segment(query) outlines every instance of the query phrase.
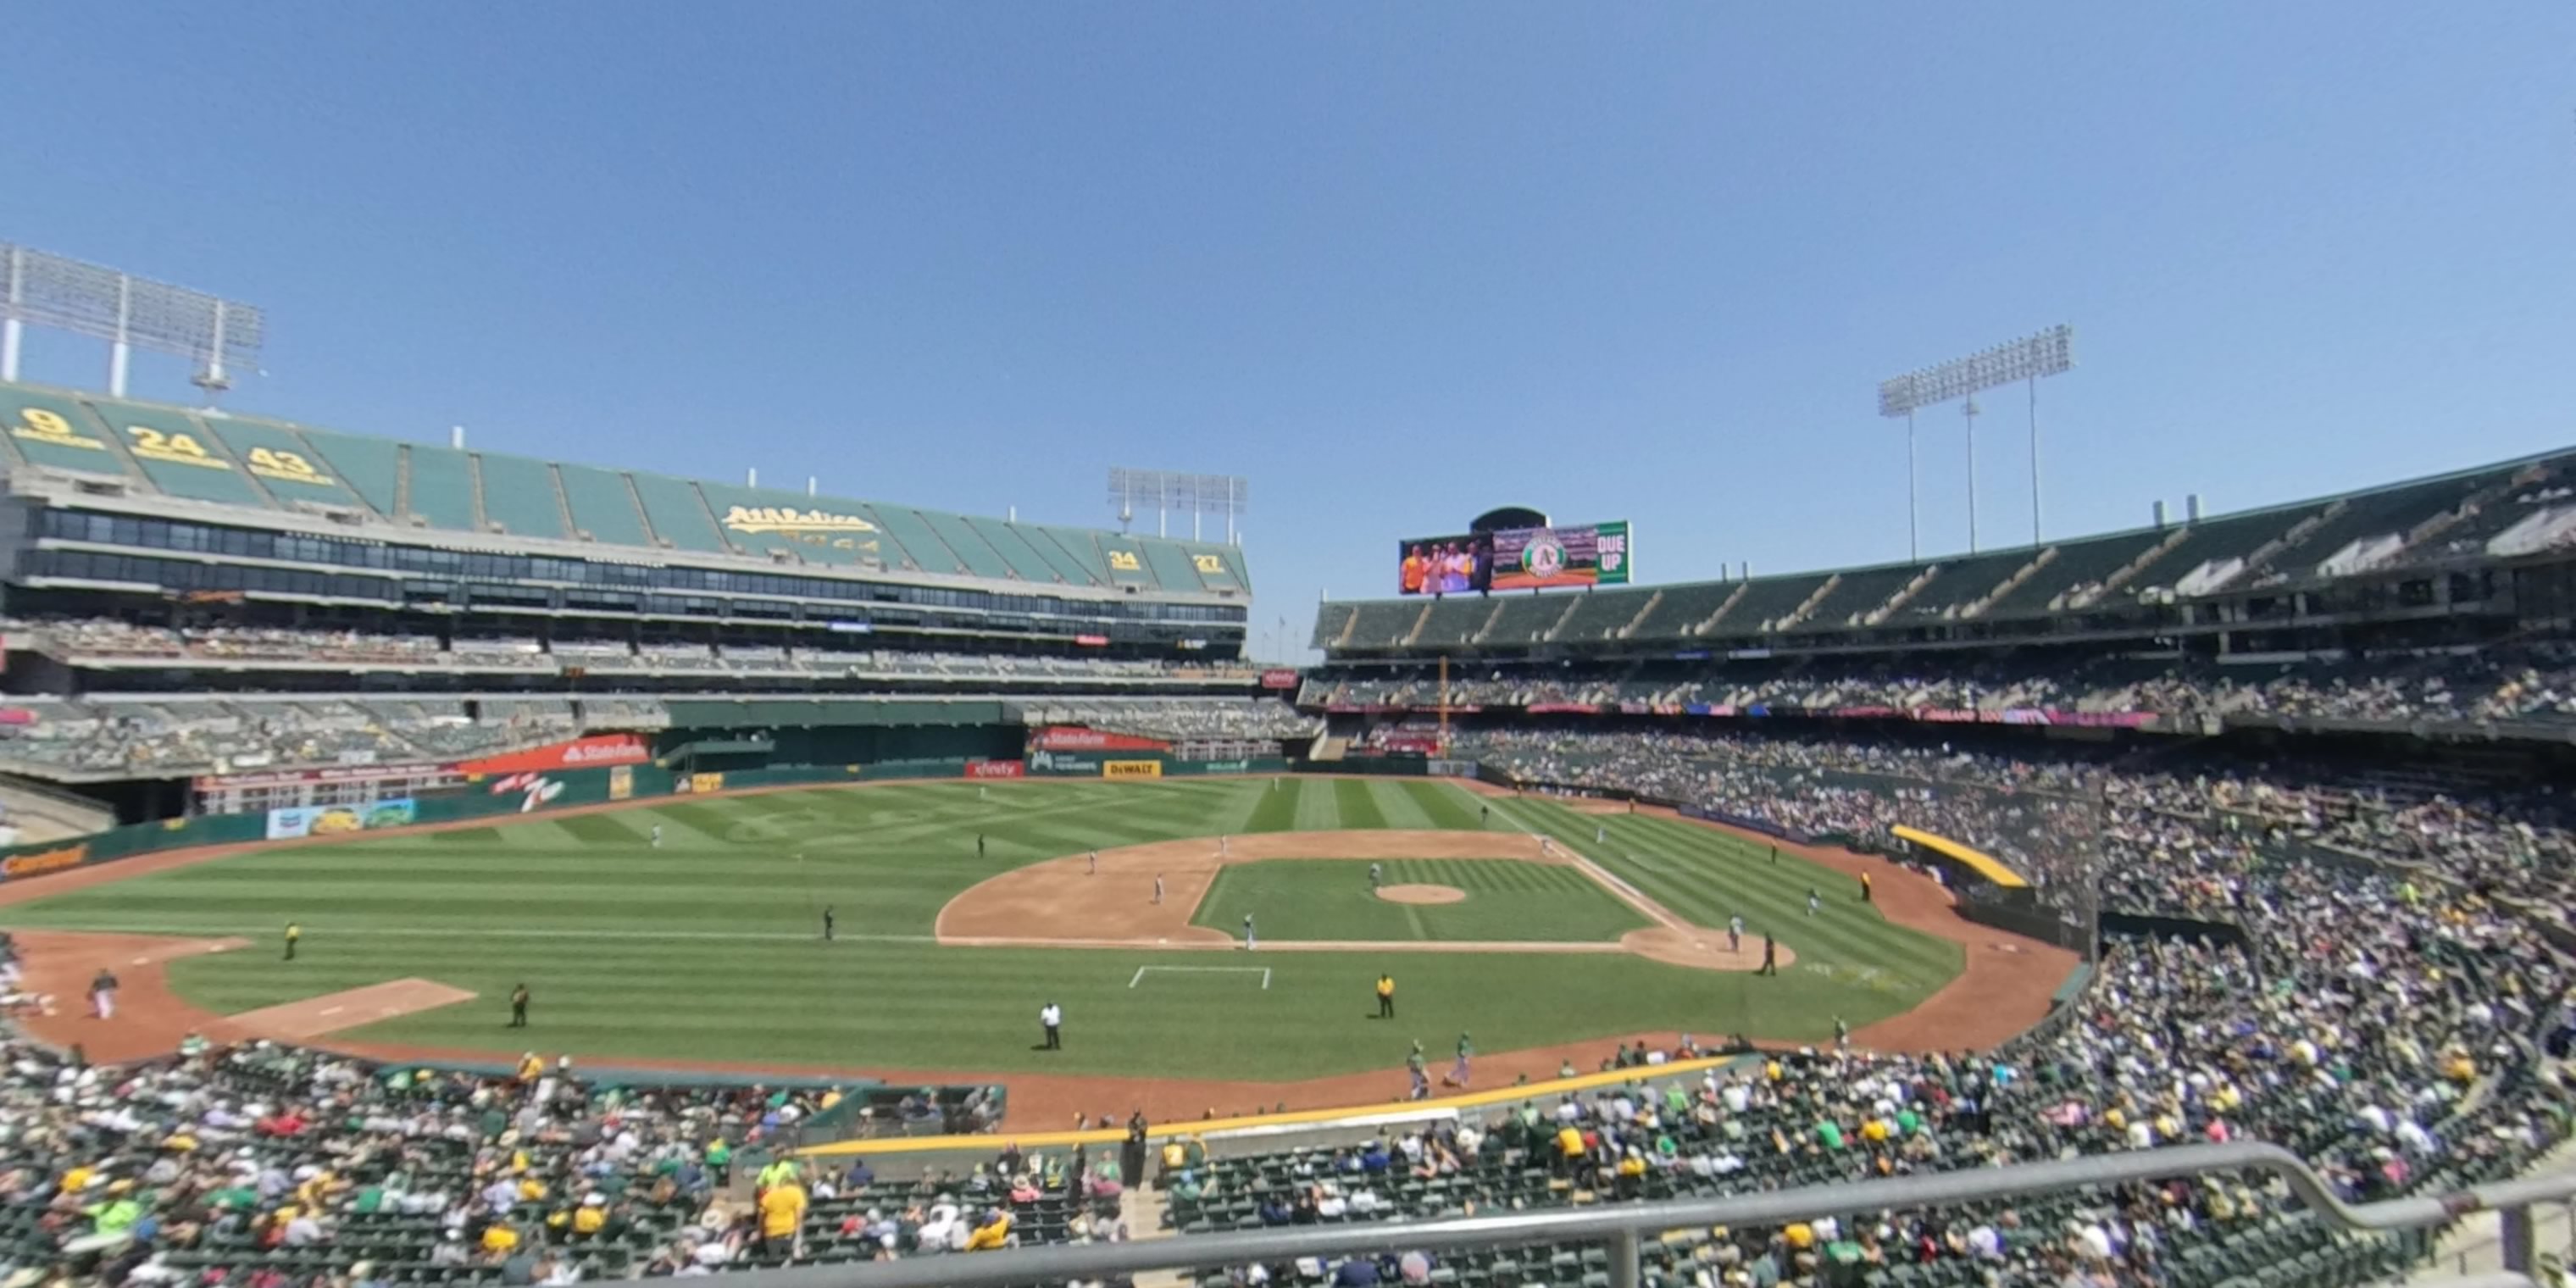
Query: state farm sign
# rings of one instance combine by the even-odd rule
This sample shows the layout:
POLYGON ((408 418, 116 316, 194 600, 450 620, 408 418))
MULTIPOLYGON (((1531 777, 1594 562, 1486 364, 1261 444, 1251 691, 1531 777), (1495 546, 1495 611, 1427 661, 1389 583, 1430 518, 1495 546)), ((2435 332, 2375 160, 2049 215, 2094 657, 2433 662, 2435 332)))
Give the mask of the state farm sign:
POLYGON ((1168 749, 1168 744, 1160 741, 1081 727, 1050 726, 1032 731, 1029 745, 1034 750, 1064 751, 1105 750, 1130 751, 1160 751, 1168 749))

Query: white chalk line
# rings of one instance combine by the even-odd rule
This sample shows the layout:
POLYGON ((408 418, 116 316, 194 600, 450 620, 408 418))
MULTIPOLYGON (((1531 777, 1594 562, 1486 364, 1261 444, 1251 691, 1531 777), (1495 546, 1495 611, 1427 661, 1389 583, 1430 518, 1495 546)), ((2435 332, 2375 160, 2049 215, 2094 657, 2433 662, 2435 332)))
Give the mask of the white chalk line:
POLYGON ((1138 967, 1128 986, 1131 990, 1137 987, 1148 972, 1213 973, 1257 973, 1261 978, 1260 989, 1267 991, 1271 985, 1272 968, 1260 967, 1217 966, 1183 966, 1147 965, 1138 967))
MULTIPOLYGON (((724 931, 576 928, 549 929, 541 928, 458 926, 446 927, 397 927, 369 926, 336 930, 317 928, 340 940, 361 940, 371 937, 435 937, 564 939, 653 941, 754 942, 823 942, 819 932, 724 931)), ((44 929, 88 933, 118 933, 200 937, 234 933, 230 928, 123 924, 111 927, 48 926, 44 929)), ((833 940, 893 944, 937 944, 937 936, 922 934, 876 934, 837 932, 833 940)), ((136 958, 139 965, 148 959, 136 958)))

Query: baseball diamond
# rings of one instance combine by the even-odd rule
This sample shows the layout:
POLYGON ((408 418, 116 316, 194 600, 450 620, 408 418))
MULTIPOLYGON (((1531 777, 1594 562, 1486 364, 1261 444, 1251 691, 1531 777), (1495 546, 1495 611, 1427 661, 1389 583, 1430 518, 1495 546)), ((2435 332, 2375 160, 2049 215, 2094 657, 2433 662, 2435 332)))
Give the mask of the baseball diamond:
MULTIPOLYGON (((265 944, 290 917, 305 931, 297 960, 242 949, 173 955, 164 969, 174 1023, 200 1026, 308 1002, 293 1035, 361 1053, 509 1056, 534 1041, 593 1060, 848 1071, 905 1080, 1008 1081, 1018 1107, 1047 1105, 1050 1078, 1129 1080, 1160 1110, 1200 1107, 1219 1085, 1302 1106, 1391 1095, 1407 1043, 1474 1032, 1495 1074, 1554 1071, 1558 1049, 1651 1034, 1819 1043, 1839 1017, 1876 1042, 1926 1041, 1955 1022, 1914 1013, 1981 965, 2030 984, 1978 1007, 1979 1025, 2004 1034, 2037 1018, 2072 959, 2036 945, 1992 962, 1932 883, 1877 861, 1820 853, 1770 859, 1770 843, 1653 812, 1605 816, 1443 781, 1294 777, 1173 781, 923 782, 759 792, 248 851, 201 862, 145 862, 78 889, 38 880, 0 887, 0 921, 19 933, 96 932, 118 954, 142 936, 265 944), (1392 881, 1441 883, 1467 896, 1449 906, 1407 906, 1370 895, 1370 864, 1392 881), (340 994, 422 980, 418 1006, 324 1016, 340 994), (1366 1012, 1370 985, 1385 970, 1402 981, 1404 1023, 1379 1029, 1366 1012), (1064 1008, 1063 1049, 1030 1049, 1039 1002, 1064 1008), (539 1000, 530 1030, 505 1028, 501 1000, 524 982, 539 1000), (1258 962, 1260 987, 1226 985, 1231 975, 1146 972, 1258 962), (1866 864, 1881 873, 1878 898, 1864 904, 1843 868, 1866 864), (1763 933, 1778 936, 1779 975, 1754 974, 1763 933), (1751 932, 1741 953, 1726 952, 1724 927, 1740 914, 1751 932), (1805 914, 1805 892, 1822 884, 1836 892, 1823 917, 1805 914), (1247 914, 1261 926, 1257 951, 1241 944, 1247 914)), ((85 970, 81 934, 46 940, 48 970, 85 970)))

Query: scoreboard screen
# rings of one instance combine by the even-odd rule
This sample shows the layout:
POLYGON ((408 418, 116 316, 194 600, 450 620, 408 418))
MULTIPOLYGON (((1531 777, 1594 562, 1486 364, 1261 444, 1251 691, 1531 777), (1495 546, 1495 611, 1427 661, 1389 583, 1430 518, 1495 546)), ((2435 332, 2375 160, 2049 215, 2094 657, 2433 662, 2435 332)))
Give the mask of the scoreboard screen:
POLYGON ((1399 544, 1399 593, 1443 595, 1494 590, 1519 590, 1629 584, 1632 573, 1631 533, 1627 521, 1516 529, 1409 540, 1399 544))

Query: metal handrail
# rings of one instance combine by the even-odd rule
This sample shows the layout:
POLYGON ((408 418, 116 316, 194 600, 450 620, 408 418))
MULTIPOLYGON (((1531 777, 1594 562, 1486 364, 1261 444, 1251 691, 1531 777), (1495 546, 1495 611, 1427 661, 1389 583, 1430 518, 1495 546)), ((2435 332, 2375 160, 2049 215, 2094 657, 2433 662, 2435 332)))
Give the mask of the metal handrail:
POLYGON ((2196 1145, 1750 1194, 1421 1221, 1358 1223, 1188 1235, 1167 1239, 1016 1248, 977 1253, 756 1271, 724 1278, 742 1288, 960 1288, 1130 1276, 1145 1271, 1283 1261, 1316 1256, 1597 1241, 1611 1244, 1613 1288, 1634 1288, 1640 1282, 1643 1236, 1688 1227, 1787 1224, 1829 1214, 1940 1206, 2214 1172, 2254 1171, 2280 1178, 2319 1217, 2351 1231, 2390 1231, 2435 1226, 2484 1209, 2502 1212, 2505 1274, 2479 1277, 2479 1288, 2529 1285, 2533 1256, 2529 1204, 2576 1197, 2576 1170, 2526 1177, 2442 1194, 2347 1205, 2298 1155, 2259 1142, 2196 1145))

